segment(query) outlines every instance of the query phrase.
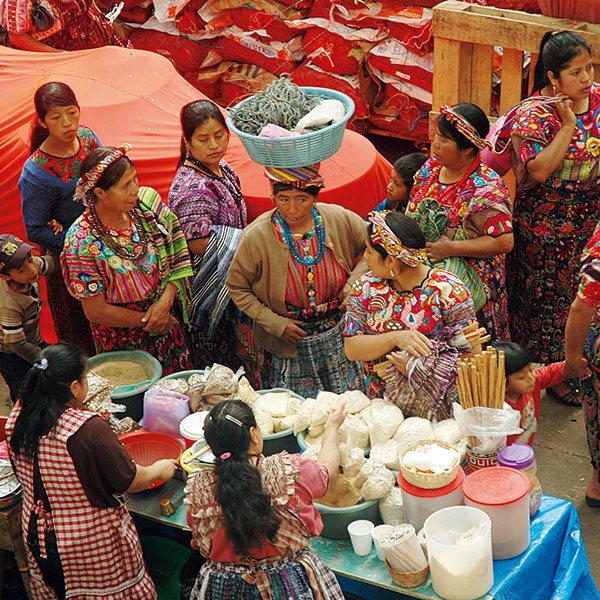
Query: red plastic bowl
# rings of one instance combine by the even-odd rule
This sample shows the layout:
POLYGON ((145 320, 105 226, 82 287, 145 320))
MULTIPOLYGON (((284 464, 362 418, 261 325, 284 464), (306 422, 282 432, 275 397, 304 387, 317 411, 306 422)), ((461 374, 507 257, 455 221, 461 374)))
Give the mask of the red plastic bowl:
MULTIPOLYGON (((149 466, 158 460, 163 459, 173 459, 178 460, 184 449, 182 443, 176 438, 170 435, 161 433, 141 430, 123 434, 119 438, 135 463, 141 466, 149 466)), ((156 481, 146 489, 151 489, 165 483, 162 481, 156 481)))

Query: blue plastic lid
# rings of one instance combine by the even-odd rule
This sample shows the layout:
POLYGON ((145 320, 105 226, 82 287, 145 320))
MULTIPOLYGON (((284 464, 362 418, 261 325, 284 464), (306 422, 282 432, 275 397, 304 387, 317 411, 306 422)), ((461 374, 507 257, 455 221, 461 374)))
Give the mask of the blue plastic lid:
POLYGON ((520 443, 515 443, 502 449, 498 454, 498 465, 512 468, 520 470, 530 467, 535 461, 535 456, 533 448, 526 444, 520 443))

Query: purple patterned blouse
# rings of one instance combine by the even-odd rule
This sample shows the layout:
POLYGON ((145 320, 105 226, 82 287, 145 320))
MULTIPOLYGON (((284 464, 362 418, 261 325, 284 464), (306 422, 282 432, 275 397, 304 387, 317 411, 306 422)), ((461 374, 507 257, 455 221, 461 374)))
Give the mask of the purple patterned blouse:
POLYGON ((168 195, 168 206, 178 218, 183 232, 187 240, 205 237, 209 236, 211 225, 223 225, 243 229, 247 223, 247 210, 241 191, 239 179, 236 172, 222 159, 220 165, 222 173, 221 177, 211 177, 190 166, 182 165, 177 170, 168 195))

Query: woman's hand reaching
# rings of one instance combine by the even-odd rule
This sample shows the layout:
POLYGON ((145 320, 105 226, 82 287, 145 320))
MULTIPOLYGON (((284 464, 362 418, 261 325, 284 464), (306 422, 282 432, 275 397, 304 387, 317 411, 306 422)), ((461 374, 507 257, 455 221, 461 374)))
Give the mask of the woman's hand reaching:
POLYGON ((57 235, 62 232, 64 228, 63 228, 62 224, 55 219, 53 219, 46 223, 47 227, 49 227, 55 235, 57 235))
POLYGON ((285 342, 295 343, 299 342, 302 338, 306 336, 306 332, 300 326, 303 322, 298 320, 293 319, 289 319, 286 327, 283 333, 282 338, 285 342))

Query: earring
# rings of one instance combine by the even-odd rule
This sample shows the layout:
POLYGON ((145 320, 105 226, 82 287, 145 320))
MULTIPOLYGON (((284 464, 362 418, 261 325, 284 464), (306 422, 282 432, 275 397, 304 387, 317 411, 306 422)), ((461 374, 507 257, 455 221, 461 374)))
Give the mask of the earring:
POLYGON ((393 270, 391 268, 390 271, 390 275, 391 277, 395 277, 395 274, 393 270))

